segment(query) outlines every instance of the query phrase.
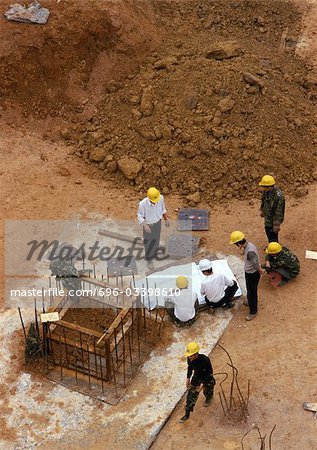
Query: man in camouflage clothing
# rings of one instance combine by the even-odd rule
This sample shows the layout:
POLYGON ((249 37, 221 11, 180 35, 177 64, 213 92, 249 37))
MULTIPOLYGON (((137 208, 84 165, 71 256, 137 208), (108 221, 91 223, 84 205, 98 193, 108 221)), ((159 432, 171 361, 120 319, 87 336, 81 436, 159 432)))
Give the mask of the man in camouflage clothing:
POLYGON ((275 242, 270 242, 266 250, 267 255, 266 258, 265 265, 262 266, 267 272, 269 274, 272 285, 276 287, 281 286, 297 276, 300 272, 300 264, 298 259, 295 254, 285 247, 282 247, 279 243, 275 242))
POLYGON ((285 199, 284 195, 280 189, 275 186, 275 180, 273 176, 269 175, 264 175, 259 184, 263 191, 262 195, 261 208, 261 215, 264 219, 265 229, 269 242, 278 242, 278 234, 280 230, 280 226, 284 219, 285 207, 285 199))
POLYGON ((49 267, 51 271, 52 275, 56 276, 56 280, 61 280, 63 287, 69 291, 74 291, 70 294, 71 299, 78 301, 80 297, 76 295, 75 291, 81 290, 81 280, 79 279, 82 271, 78 271, 70 261, 66 260, 61 260, 59 259, 51 262, 49 267))
POLYGON ((210 359, 205 355, 198 353, 200 349, 196 342, 190 342, 187 346, 185 354, 187 357, 188 366, 187 375, 186 387, 188 391, 185 409, 185 415, 180 420, 181 424, 189 419, 190 414, 193 410, 198 398, 200 390, 203 388, 205 399, 204 406, 210 406, 213 396, 215 381, 213 375, 213 371, 210 359))

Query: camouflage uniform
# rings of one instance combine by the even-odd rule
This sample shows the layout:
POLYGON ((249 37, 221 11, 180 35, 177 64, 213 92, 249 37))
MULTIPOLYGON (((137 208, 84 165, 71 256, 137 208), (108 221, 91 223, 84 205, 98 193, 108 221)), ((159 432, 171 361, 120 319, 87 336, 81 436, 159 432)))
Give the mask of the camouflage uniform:
MULTIPOLYGON (((64 260, 57 260, 51 262, 49 267, 51 271, 52 275, 56 275, 56 280, 61 280, 64 288, 70 291, 76 291, 81 289, 81 281, 79 278, 81 275, 80 271, 78 271, 70 261, 64 260)), ((71 295, 72 299, 78 300, 80 298, 74 294, 75 295, 71 295)))
MULTIPOLYGON (((188 390, 186 403, 185 410, 189 412, 192 412, 197 401, 199 394, 199 386, 194 385, 190 384, 189 390, 188 390)), ((212 376, 209 382, 203 384, 203 392, 206 398, 206 401, 210 401, 213 397, 215 381, 214 377, 212 376)))
POLYGON ((198 357, 193 361, 188 360, 188 364, 187 379, 191 379, 189 389, 187 395, 186 405, 185 408, 186 414, 192 412, 197 401, 199 394, 199 388, 202 383, 203 385, 203 392, 206 398, 207 403, 212 399, 214 390, 215 380, 213 376, 213 371, 212 366, 210 360, 206 355, 198 354, 198 357))
POLYGON ((284 219, 285 209, 285 198, 283 193, 279 188, 274 186, 270 191, 263 192, 262 196, 261 207, 261 214, 264 218, 265 229, 269 242, 278 242, 278 232, 274 231, 273 227, 280 226, 284 219))
POLYGON ((268 268, 264 265, 263 267, 269 272, 275 271, 281 274, 284 281, 288 281, 293 278, 294 278, 299 274, 300 270, 300 264, 298 259, 295 254, 285 247, 282 247, 281 252, 276 255, 267 255, 266 260, 270 262, 270 268, 268 268))

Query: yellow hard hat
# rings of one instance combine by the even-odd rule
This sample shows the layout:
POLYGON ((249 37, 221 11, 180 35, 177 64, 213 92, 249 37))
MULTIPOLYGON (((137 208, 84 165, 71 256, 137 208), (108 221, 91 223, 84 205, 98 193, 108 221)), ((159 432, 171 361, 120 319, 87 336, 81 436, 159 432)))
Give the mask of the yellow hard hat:
POLYGON ((176 285, 179 289, 183 289, 187 287, 188 287, 188 281, 187 277, 183 276, 178 276, 176 280, 176 285))
POLYGON ((230 234, 230 245, 235 244, 245 239, 245 234, 243 232, 239 231, 235 231, 230 234))
POLYGON ((269 187, 275 185, 275 180, 273 176, 269 175, 264 175, 259 183, 259 186, 265 187, 269 187))
POLYGON ((154 187, 150 187, 147 192, 147 196, 152 203, 157 203, 160 199, 160 192, 154 187))
POLYGON ((277 242, 270 242, 267 247, 265 251, 266 253, 271 254, 277 254, 282 251, 282 246, 277 242))
POLYGON ((188 357, 193 355, 199 352, 200 349, 198 344, 195 342, 190 342, 187 346, 185 351, 184 356, 188 357))

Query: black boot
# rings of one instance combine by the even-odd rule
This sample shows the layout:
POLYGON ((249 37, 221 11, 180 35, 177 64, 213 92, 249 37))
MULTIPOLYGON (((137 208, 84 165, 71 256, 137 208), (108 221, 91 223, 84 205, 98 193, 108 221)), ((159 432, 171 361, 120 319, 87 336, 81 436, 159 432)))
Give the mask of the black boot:
POLYGON ((190 415, 190 413, 186 411, 184 416, 179 420, 179 423, 183 423, 189 419, 190 415))

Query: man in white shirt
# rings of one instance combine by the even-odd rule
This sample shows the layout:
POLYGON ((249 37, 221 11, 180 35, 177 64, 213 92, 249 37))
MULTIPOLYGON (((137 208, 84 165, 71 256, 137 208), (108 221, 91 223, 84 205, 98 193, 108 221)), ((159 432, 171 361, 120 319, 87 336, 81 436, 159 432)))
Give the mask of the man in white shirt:
POLYGON ((207 277, 205 281, 202 282, 201 289, 201 295, 205 296, 205 299, 208 306, 212 308, 216 308, 223 307, 230 308, 234 306, 232 302, 235 294, 238 289, 238 286, 236 281, 227 277, 226 275, 220 273, 216 274, 213 273, 212 264, 208 259, 204 259, 199 262, 199 267, 203 274, 207 277))
POLYGON ((191 325, 195 322, 196 318, 196 313, 198 309, 198 304, 197 295, 193 291, 188 281, 187 277, 183 276, 178 276, 176 280, 176 285, 180 292, 175 292, 173 296, 168 298, 168 299, 165 303, 165 307, 167 308, 167 312, 171 319, 178 325, 191 325))
POLYGON ((156 188, 152 187, 147 192, 147 197, 140 201, 137 215, 139 224, 143 226, 143 239, 145 251, 145 257, 147 262, 147 266, 150 270, 154 269, 153 259, 155 258, 158 247, 159 247, 161 230, 161 218, 163 217, 165 221, 165 225, 169 227, 169 222, 165 206, 164 198, 156 188))

